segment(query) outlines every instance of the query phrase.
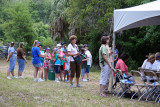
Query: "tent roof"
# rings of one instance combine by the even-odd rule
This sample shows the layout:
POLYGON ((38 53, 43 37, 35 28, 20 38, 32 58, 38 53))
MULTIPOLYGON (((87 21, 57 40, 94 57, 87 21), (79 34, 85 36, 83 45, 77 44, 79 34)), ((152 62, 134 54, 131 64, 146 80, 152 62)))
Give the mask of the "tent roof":
POLYGON ((129 29, 143 26, 154 25, 160 25, 160 0, 159 0, 152 2, 137 6, 129 8, 124 9, 120 9, 114 10, 114 32, 116 32, 129 29))

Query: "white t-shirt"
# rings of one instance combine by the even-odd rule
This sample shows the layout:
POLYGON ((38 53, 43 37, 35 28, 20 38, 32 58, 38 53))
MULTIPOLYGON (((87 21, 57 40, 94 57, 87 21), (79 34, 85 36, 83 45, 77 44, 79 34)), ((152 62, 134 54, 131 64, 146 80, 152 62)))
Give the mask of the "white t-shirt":
POLYGON ((145 69, 146 68, 147 60, 149 59, 145 59, 141 67, 141 68, 145 69))
POLYGON ((87 61, 87 65, 91 65, 92 56, 89 50, 88 49, 85 53, 89 59, 87 61))
POLYGON ((154 61, 152 69, 160 72, 160 61, 159 60, 155 60, 155 63, 154 61))
POLYGON ((145 69, 153 70, 152 67, 153 69, 153 64, 151 64, 151 63, 147 61, 146 64, 145 69))
POLYGON ((68 71, 70 68, 70 57, 68 56, 66 56, 65 69, 66 70, 68 71))
MULTIPOLYGON (((149 61, 148 63, 147 61, 145 69, 153 70, 153 63, 152 65, 149 61)), ((158 79, 154 76, 147 76, 146 75, 147 81, 154 80, 152 79, 156 80, 158 79)))
MULTIPOLYGON (((71 54, 75 54, 78 53, 78 46, 75 44, 74 48, 71 43, 70 43, 67 48, 67 51, 71 52, 71 54)), ((73 57, 71 55, 70 57, 70 61, 74 61, 73 57)))

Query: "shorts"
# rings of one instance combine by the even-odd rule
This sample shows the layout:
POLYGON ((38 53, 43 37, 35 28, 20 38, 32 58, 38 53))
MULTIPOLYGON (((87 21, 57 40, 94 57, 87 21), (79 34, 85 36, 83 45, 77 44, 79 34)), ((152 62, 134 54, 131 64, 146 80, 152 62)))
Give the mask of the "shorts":
POLYGON ((9 70, 8 68, 9 71, 14 71, 16 60, 10 60, 9 70))
POLYGON ((60 65, 54 65, 54 71, 58 74, 60 74, 60 65))
POLYGON ((44 60, 43 66, 45 69, 49 69, 51 65, 50 64, 50 60, 48 63, 45 61, 44 60))
POLYGON ((81 68, 81 75, 84 76, 86 72, 86 68, 81 68))
POLYGON ((60 65, 60 70, 64 70, 63 65, 60 65))
POLYGON ((17 59, 18 65, 18 71, 23 72, 25 67, 25 60, 23 59, 17 59))
POLYGON ((42 63, 37 63, 39 64, 33 64, 34 67, 42 67, 42 63))
POLYGON ((70 64, 70 72, 71 70, 70 77, 72 77, 73 78, 76 72, 76 78, 79 78, 80 76, 80 65, 75 62, 76 61, 71 61, 70 64))
POLYGON ((111 74, 111 70, 108 65, 104 65, 106 66, 99 66, 101 67, 101 71, 100 82, 101 85, 105 85, 109 83, 109 78, 111 74))
POLYGON ((86 72, 87 73, 89 73, 91 65, 87 65, 86 72))

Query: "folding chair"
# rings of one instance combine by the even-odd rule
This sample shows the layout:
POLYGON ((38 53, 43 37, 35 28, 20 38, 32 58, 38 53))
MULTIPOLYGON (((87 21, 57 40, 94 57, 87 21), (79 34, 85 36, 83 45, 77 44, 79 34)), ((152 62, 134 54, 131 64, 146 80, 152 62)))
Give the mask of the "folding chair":
POLYGON ((120 80, 124 79, 123 78, 121 70, 117 69, 115 75, 115 84, 112 86, 115 87, 113 94, 113 95, 117 94, 119 89, 123 87, 121 86, 123 85, 119 84, 120 80), (118 83, 119 85, 117 88, 118 83))
MULTIPOLYGON (((157 92, 158 92, 157 87, 160 86, 159 84, 153 84, 149 83, 147 84, 148 86, 147 90, 148 89, 145 93, 142 94, 138 100, 139 102, 145 95, 146 97, 146 101, 148 101, 148 99, 152 97, 149 96, 151 96, 157 92)), ((157 76, 155 72, 151 71, 146 71, 144 72, 145 76, 152 76, 153 78, 153 76, 157 78, 157 76)), ((153 100, 153 97, 152 98, 153 100)))
MULTIPOLYGON (((135 82, 134 86, 136 86, 138 90, 136 91, 138 92, 136 92, 132 95, 131 100, 133 99, 136 94, 138 94, 139 97, 143 91, 144 93, 144 90, 147 90, 147 86, 148 87, 146 83, 143 81, 141 81, 141 84, 139 84, 135 82), (145 89, 142 91, 141 91, 144 87, 145 89)), ((135 70, 131 70, 131 72, 132 76, 137 77, 141 77, 141 73, 139 71, 135 70)))
MULTIPOLYGON (((155 102, 158 102, 159 104, 160 100, 160 87, 158 87, 158 91, 154 94, 154 96, 158 95, 157 96, 155 100, 155 102)), ((156 73, 158 80, 157 82, 160 84, 160 72, 156 72, 156 73)))
POLYGON ((120 99, 128 91, 130 91, 130 86, 133 85, 134 83, 128 83, 126 82, 127 80, 125 79, 121 70, 117 69, 117 74, 119 76, 119 81, 121 81, 119 82, 120 86, 118 88, 115 89, 115 92, 118 91, 117 93, 116 96, 119 96, 120 93, 123 93, 121 94, 120 99), (119 90, 119 91, 118 90, 119 90))

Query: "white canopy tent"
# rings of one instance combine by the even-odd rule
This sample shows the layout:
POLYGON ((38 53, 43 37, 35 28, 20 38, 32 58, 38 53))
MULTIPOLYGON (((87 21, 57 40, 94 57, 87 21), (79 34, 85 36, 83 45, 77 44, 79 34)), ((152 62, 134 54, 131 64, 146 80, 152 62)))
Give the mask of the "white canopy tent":
MULTIPOLYGON (((113 41, 112 48, 114 53, 115 47, 115 40, 116 38, 115 33, 121 31, 129 29, 143 26, 156 25, 160 25, 160 0, 156 0, 158 1, 155 1, 148 3, 133 7, 124 9, 118 9, 114 10, 114 20, 113 37, 113 41)), ((112 80, 111 84, 113 84, 113 77, 112 80)))

